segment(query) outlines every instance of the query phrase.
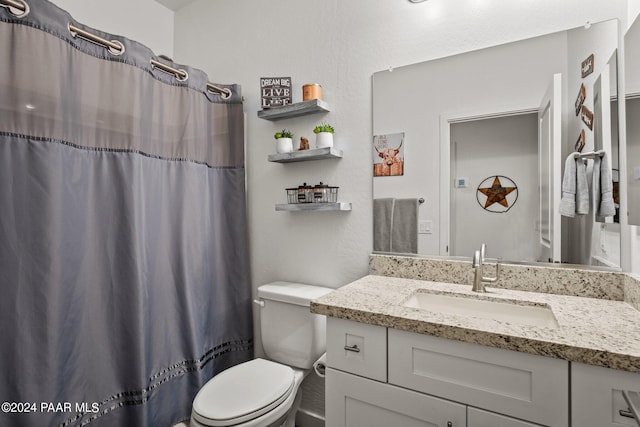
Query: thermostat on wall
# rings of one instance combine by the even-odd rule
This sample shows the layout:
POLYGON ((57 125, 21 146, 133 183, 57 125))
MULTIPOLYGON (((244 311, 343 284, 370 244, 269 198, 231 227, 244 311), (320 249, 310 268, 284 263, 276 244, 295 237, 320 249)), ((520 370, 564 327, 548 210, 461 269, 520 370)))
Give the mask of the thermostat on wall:
POLYGON ((465 178, 456 178, 454 184, 455 187, 458 188, 467 188, 467 181, 469 181, 465 178))

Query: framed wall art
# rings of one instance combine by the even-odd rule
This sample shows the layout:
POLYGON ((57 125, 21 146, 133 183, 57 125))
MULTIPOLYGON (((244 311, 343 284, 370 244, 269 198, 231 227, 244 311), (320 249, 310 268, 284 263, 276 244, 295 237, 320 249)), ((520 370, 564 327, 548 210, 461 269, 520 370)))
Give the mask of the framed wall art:
POLYGON ((404 132, 391 134, 375 135, 373 139, 373 173, 374 177, 392 176, 399 176, 404 175, 404 132))

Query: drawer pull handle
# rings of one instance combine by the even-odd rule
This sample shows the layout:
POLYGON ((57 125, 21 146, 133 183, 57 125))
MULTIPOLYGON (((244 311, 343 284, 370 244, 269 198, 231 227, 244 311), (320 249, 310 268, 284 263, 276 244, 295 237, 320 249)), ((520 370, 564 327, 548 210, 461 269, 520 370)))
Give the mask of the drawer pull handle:
POLYGON ((625 400, 628 405, 629 409, 628 411, 622 411, 624 410, 619 411, 621 416, 629 416, 627 415, 623 415, 623 412, 630 413, 632 418, 635 418, 637 425, 640 426, 640 393, 632 391, 622 391, 623 396, 625 400))
POLYGON ((353 352, 358 353, 361 351, 360 348, 358 348, 357 344, 352 345, 354 346, 346 346, 345 345, 344 350, 353 352))
POLYGON ((619 410, 619 415, 623 417, 631 418, 635 418, 632 412, 628 410, 621 410, 623 409, 619 410))
POLYGON ((453 427, 453 425, 451 421, 448 421, 447 423, 447 427, 453 427))

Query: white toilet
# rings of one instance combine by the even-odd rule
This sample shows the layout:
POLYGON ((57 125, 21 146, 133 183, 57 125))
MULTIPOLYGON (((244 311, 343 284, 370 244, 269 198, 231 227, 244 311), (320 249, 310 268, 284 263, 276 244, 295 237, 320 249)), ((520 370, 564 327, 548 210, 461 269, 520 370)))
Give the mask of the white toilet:
POLYGON ((310 313, 309 309, 310 301, 326 294, 334 289, 286 282, 275 282, 258 287, 258 298, 255 302, 261 306, 260 322, 263 346, 268 360, 258 358, 229 368, 208 381, 197 394, 193 402, 190 427, 232 426, 243 427, 294 427, 296 413, 302 396, 298 391, 300 384, 315 362, 325 352, 326 338, 326 317, 310 313))

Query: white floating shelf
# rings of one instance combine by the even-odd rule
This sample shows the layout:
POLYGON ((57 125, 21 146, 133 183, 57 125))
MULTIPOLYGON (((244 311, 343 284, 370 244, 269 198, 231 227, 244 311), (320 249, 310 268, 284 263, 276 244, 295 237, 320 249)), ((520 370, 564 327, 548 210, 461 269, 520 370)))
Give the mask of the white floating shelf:
POLYGON ((330 111, 329 105, 322 100, 314 99, 313 100, 305 101, 288 105, 281 107, 276 107, 268 109, 264 109, 257 112, 258 118, 274 121, 282 119, 289 118, 330 111))
POLYGON ((301 211, 351 211, 351 203, 347 202, 339 202, 335 203, 311 203, 289 204, 276 204, 276 211, 288 211, 292 212, 301 211))
POLYGON ((333 147, 328 147, 322 148, 296 151, 287 153, 279 153, 268 155, 268 161, 282 163, 286 163, 335 158, 342 158, 343 154, 342 150, 337 149, 333 147))

